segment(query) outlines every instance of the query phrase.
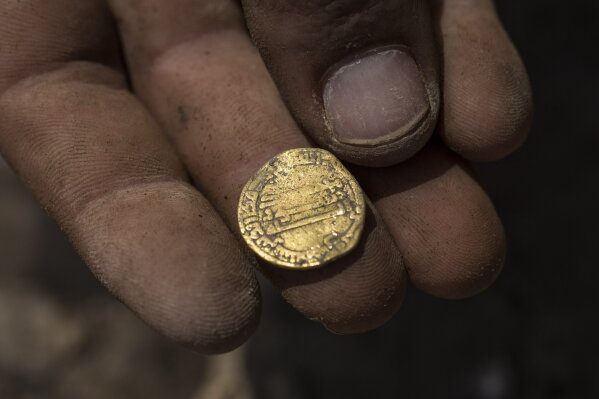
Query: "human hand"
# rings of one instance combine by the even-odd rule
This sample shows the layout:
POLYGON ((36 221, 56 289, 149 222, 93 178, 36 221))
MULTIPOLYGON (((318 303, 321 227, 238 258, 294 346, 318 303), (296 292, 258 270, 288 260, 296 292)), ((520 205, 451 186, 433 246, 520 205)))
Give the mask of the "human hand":
POLYGON ((531 96, 526 74, 518 56, 497 19, 490 0, 417 0, 339 1, 245 0, 245 20, 236 2, 223 0, 85 0, 4 0, 0 6, 0 151, 62 228, 100 281, 144 320, 166 336, 204 352, 222 352, 241 344, 253 331, 259 317, 260 297, 252 260, 235 235, 237 199, 244 183, 267 160, 286 149, 311 146, 313 141, 360 166, 351 167, 372 202, 361 244, 349 255, 319 270, 295 272, 262 265, 261 269, 296 309, 335 332, 350 333, 373 329, 388 320, 399 307, 407 281, 426 292, 444 298, 461 298, 477 293, 490 284, 501 269, 505 248, 503 230, 491 202, 469 173, 465 160, 490 161, 506 156, 524 140, 531 118, 531 96), (246 23, 263 55, 251 44, 246 23), (427 141, 435 128, 439 138, 427 141))

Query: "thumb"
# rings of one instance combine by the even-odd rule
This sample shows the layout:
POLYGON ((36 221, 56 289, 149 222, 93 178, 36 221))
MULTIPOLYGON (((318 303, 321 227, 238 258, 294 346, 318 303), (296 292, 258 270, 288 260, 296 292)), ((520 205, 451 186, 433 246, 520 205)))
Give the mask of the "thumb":
POLYGON ((435 126, 439 107, 438 56, 433 34, 432 19, 427 0, 366 0, 314 1, 298 2, 294 0, 243 0, 247 22, 251 33, 289 109, 304 130, 320 145, 333 151, 341 158, 354 163, 370 166, 387 166, 407 159, 425 145, 435 126))

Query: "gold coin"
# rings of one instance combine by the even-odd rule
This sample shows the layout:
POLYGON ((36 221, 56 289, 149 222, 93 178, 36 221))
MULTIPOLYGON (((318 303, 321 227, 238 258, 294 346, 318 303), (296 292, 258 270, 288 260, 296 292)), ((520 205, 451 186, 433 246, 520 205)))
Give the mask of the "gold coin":
POLYGON ((335 156, 325 150, 312 148, 300 148, 284 152, 276 156, 258 170, 243 188, 238 205, 238 222, 243 237, 251 249, 261 258, 280 267, 295 269, 305 269, 319 267, 351 251, 356 245, 363 230, 365 215, 365 203, 361 188, 353 177, 335 156))

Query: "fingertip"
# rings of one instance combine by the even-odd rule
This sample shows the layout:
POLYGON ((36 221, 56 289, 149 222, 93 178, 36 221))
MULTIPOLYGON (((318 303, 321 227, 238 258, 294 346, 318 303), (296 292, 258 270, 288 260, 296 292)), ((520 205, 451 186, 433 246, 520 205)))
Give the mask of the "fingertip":
POLYGON ((444 188, 438 187, 436 198, 429 198, 418 205, 418 209, 414 209, 415 215, 406 215, 417 220, 427 219, 429 225, 409 227, 418 229, 420 237, 425 235, 426 248, 410 250, 411 258, 407 265, 411 283, 418 288, 432 295, 447 299, 457 299, 469 297, 479 293, 491 285, 501 271, 505 259, 506 245, 504 229, 492 203, 484 192, 463 167, 456 165, 447 171, 444 177, 444 188))
POLYGON ((335 334, 342 335, 360 334, 374 330, 382 326, 392 318, 403 302, 405 296, 406 284, 407 279, 405 279, 396 286, 389 290, 387 296, 380 299, 374 299, 374 304, 360 303, 353 303, 351 300, 346 302, 346 306, 351 306, 354 310, 353 314, 342 317, 329 317, 320 319, 319 322, 328 330, 335 334), (372 310, 375 307, 376 311, 372 310))
POLYGON ((302 299, 293 290, 286 290, 282 292, 284 298, 309 319, 320 323, 328 330, 336 334, 343 335, 358 334, 374 330, 380 327, 390 320, 401 306, 405 294, 406 278, 401 281, 394 281, 386 286, 379 286, 376 290, 372 290, 368 296, 362 295, 356 295, 346 292, 332 292, 326 302, 310 302, 304 295, 302 299))
POLYGON ((438 263, 427 270, 422 268, 410 271, 410 280, 414 286, 431 295, 445 299, 462 299, 477 295, 492 285, 502 270, 505 258, 506 244, 501 225, 492 222, 493 226, 469 231, 461 230, 458 238, 447 243, 452 247, 453 251, 443 251, 442 255, 438 257, 438 263))
POLYGON ((157 317, 152 325, 158 332, 181 345, 202 354, 220 354, 232 351, 245 343, 255 331, 259 323, 261 312, 259 291, 256 287, 250 289, 249 295, 255 297, 249 301, 240 301, 244 306, 232 310, 229 304, 212 304, 203 302, 191 305, 185 305, 181 312, 181 303, 173 305, 178 308, 166 308, 162 317, 157 317))
POLYGON ((484 72, 474 74, 467 80, 454 81, 448 80, 446 84, 445 101, 440 131, 445 141, 451 149, 465 158, 474 161, 494 161, 504 158, 520 147, 526 139, 532 123, 533 110, 532 91, 523 65, 504 66, 500 65, 492 65, 484 72))
POLYGON ((451 299, 465 298, 483 290, 493 282, 501 270, 505 254, 505 237, 503 227, 491 201, 469 172, 468 166, 444 146, 437 143, 432 143, 416 156, 406 163, 372 173, 366 170, 361 175, 363 183, 374 198, 380 211, 404 257, 410 282, 418 288, 434 296, 451 299))
POLYGON ((361 240, 357 247, 346 256, 319 269, 293 272, 263 266, 265 273, 281 291, 284 298, 295 308, 309 319, 322 323, 324 327, 338 334, 351 334, 369 331, 381 326, 393 316, 401 305, 407 280, 402 258, 396 244, 381 220, 370 205, 367 209, 366 222, 361 240))
POLYGON ((469 0, 457 2, 439 0, 432 3, 439 21, 438 38, 443 50, 444 64, 443 104, 440 121, 439 132, 451 149, 465 158, 474 161, 492 161, 500 159, 515 151, 525 140, 531 125, 533 112, 532 90, 526 70, 518 52, 501 24, 491 1, 481 1, 469 0))
POLYGON ((234 238, 205 199, 186 183, 168 181, 148 183, 115 191, 98 198, 86 205, 67 228, 82 256, 92 270, 108 289, 150 326, 172 340, 202 353, 223 353, 241 345, 256 328, 260 314, 260 293, 251 263, 234 238))

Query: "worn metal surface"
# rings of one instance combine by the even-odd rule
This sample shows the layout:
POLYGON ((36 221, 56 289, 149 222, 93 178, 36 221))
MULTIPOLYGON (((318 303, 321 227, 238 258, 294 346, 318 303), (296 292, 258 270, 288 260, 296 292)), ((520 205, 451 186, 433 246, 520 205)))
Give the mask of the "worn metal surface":
POLYGON ((287 151, 276 156, 256 172, 243 189, 240 198, 238 210, 239 226, 243 237, 251 249, 263 259, 280 267, 295 269, 305 269, 321 266, 351 251, 359 240, 364 225, 365 205, 362 191, 355 179, 333 155, 325 150, 313 148, 301 148, 287 151))

